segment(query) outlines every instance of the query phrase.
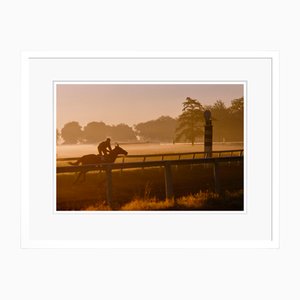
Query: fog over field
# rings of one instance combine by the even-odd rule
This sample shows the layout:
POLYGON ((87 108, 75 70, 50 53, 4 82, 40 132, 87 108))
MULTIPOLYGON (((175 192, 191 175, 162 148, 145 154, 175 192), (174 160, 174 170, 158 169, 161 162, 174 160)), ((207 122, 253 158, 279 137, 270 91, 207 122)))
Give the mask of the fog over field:
MULTIPOLYGON (((120 143, 121 147, 128 151, 128 155, 149 154, 171 153, 184 152, 204 152, 204 147, 203 143, 198 143, 193 146, 189 143, 178 143, 174 144, 170 143, 156 143, 124 144, 120 143)), ((80 145, 57 145, 56 150, 57 158, 78 157, 87 154, 98 154, 97 149, 97 144, 82 144, 80 145)), ((236 143, 214 143, 213 147, 213 151, 232 150, 243 149, 243 142, 236 143)), ((114 145, 111 146, 114 147, 114 145)))

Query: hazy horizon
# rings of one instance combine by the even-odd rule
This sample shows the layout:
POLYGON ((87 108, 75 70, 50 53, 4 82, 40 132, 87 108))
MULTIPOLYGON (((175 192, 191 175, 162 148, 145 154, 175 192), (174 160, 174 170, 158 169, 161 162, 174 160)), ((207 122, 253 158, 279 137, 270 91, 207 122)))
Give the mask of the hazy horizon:
POLYGON ((210 105, 218 100, 222 100, 228 108, 233 99, 244 97, 243 84, 141 84, 117 84, 57 84, 56 88, 57 122, 57 128, 61 129, 67 122, 76 121, 83 127, 88 123, 94 121, 98 122, 102 121, 108 125, 115 125, 124 123, 130 126, 143 122, 155 119, 163 115, 175 118, 181 114, 182 110, 182 104, 187 97, 199 100, 202 105, 210 105))

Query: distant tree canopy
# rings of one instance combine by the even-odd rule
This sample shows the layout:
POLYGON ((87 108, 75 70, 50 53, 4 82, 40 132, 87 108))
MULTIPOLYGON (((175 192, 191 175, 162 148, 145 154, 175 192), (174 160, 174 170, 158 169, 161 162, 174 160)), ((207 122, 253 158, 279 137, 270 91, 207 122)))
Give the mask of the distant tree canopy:
POLYGON ((80 125, 76 122, 71 122, 66 124, 61 131, 61 136, 64 140, 64 144, 77 144, 78 142, 89 143, 97 143, 109 137, 114 141, 123 142, 136 142, 137 138, 132 128, 125 124, 121 124, 114 126, 107 125, 103 122, 91 122, 86 125, 82 130, 80 125))
POLYGON ((185 140, 186 141, 190 141, 193 146, 197 139, 203 135, 203 115, 204 109, 198 100, 187 97, 183 104, 183 110, 182 108, 183 113, 178 117, 178 125, 176 131, 175 141, 185 140))
POLYGON ((228 127, 230 120, 229 115, 229 111, 226 107, 223 101, 219 100, 218 100, 212 105, 211 110, 213 126, 213 139, 214 141, 223 142, 223 141, 227 135, 228 131, 228 127))
POLYGON ((87 143, 96 143, 102 140, 106 139, 107 135, 108 137, 108 132, 106 124, 103 122, 90 122, 84 127, 83 132, 83 141, 87 143))
POLYGON ((231 101, 231 106, 229 107, 231 123, 231 126, 228 138, 228 140, 235 141, 242 141, 244 138, 244 99, 242 96, 241 98, 235 99, 231 101))
POLYGON ((134 126, 136 133, 140 138, 140 139, 145 141, 162 142, 172 142, 174 136, 177 123, 176 119, 174 119, 168 116, 162 116, 158 118, 159 119, 149 121, 144 123, 140 123, 135 125, 134 126))
POLYGON ((223 101, 220 100, 216 101, 214 105, 210 107, 212 115, 213 127, 213 139, 215 142, 234 141, 243 141, 243 131, 244 109, 244 101, 243 96, 242 98, 231 100, 231 106, 227 108, 226 107, 223 101))
POLYGON ((115 126, 108 126, 108 134, 114 141, 127 142, 133 142, 137 141, 137 138, 132 128, 125 124, 122 123, 115 126))
POLYGON ((229 109, 230 109, 231 113, 239 113, 241 117, 242 116, 243 116, 244 103, 244 99, 243 97, 241 98, 235 99, 231 101, 231 105, 229 109))
POLYGON ((65 124, 61 131, 61 136, 64 140, 64 144, 76 144, 80 141, 81 141, 82 136, 82 132, 81 127, 78 122, 73 121, 65 124))
POLYGON ((136 142, 138 138, 142 141, 159 142, 177 142, 188 141, 192 143, 203 140, 204 124, 204 118, 203 114, 206 109, 211 110, 213 130, 213 142, 236 141, 243 141, 243 135, 244 129, 243 125, 244 115, 244 97, 232 100, 230 106, 227 108, 222 100, 217 100, 213 105, 203 106, 198 100, 187 97, 183 103, 182 114, 177 118, 173 118, 169 116, 162 116, 156 119, 134 125, 133 128, 125 124, 111 125, 107 125, 103 122, 90 122, 82 129, 78 122, 70 122, 64 125, 61 131, 56 130, 56 136, 57 142, 61 137, 64 141, 64 144, 91 143, 97 143, 109 137, 114 141, 121 142, 136 142))

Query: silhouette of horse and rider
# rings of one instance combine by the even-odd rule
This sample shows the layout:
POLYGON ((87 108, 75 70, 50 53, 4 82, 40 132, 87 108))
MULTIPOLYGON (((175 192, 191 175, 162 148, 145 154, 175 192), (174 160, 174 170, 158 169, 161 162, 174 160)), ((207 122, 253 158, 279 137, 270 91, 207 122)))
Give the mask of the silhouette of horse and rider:
MULTIPOLYGON (((99 154, 91 154, 85 155, 81 157, 75 162, 74 163, 70 162, 68 163, 75 166, 78 165, 101 164, 99 163, 114 163, 119 154, 120 155, 126 155, 129 153, 117 144, 116 145, 114 149, 111 148, 110 139, 111 138, 108 138, 104 141, 99 143, 98 147, 97 147, 99 154)), ((78 182, 81 176, 83 176, 83 180, 81 181, 85 181, 86 177, 86 173, 89 171, 80 171, 80 172, 76 179, 74 183, 78 182)))

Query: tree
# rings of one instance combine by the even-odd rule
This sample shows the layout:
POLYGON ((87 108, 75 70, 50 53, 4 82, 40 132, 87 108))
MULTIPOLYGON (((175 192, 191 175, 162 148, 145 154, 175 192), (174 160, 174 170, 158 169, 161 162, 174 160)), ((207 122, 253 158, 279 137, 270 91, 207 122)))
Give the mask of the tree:
POLYGON ((244 118, 243 113, 243 98, 238 98, 240 99, 235 99, 231 101, 231 106, 227 108, 223 101, 219 100, 214 103, 211 108, 212 117, 213 123, 213 137, 214 141, 218 142, 229 141, 233 142, 234 141, 243 141, 243 122, 244 118))
POLYGON ((81 127, 78 122, 73 121, 65 124, 61 131, 61 136, 64 140, 64 144, 76 144, 81 140, 82 136, 82 132, 81 127))
POLYGON ((244 99, 243 97, 241 98, 235 99, 231 101, 231 104, 230 109, 231 113, 239 113, 243 114, 244 104, 244 99))
POLYGON ((137 141, 136 135, 135 134, 132 128, 125 124, 122 124, 122 123, 115 126, 107 126, 109 127, 108 130, 110 136, 114 141, 123 142, 133 142, 137 141))
POLYGON ((231 105, 229 108, 231 131, 231 139, 234 141, 243 141, 244 121, 244 99, 242 96, 241 98, 235 99, 231 101, 231 105))
POLYGON ((98 143, 103 140, 107 138, 108 134, 108 130, 107 125, 103 122, 90 122, 84 127, 83 132, 83 136, 84 142, 89 143, 98 143))
POLYGON ((177 125, 177 121, 174 119, 168 116, 162 116, 155 120, 152 120, 134 125, 135 130, 137 134, 141 139, 142 140, 158 142, 172 142, 174 137, 175 131, 177 125))
POLYGON ((213 105, 211 109, 212 118, 214 129, 213 137, 214 141, 222 142, 227 139, 229 138, 230 132, 229 124, 230 120, 229 111, 222 100, 217 100, 213 105))
POLYGON ((176 132, 175 141, 178 141, 182 139, 189 141, 194 145, 195 141, 196 141, 197 137, 201 137, 203 134, 202 124, 203 120, 203 113, 204 109, 198 100, 187 97, 183 104, 183 110, 182 108, 183 113, 178 117, 178 127, 176 128, 176 132))

